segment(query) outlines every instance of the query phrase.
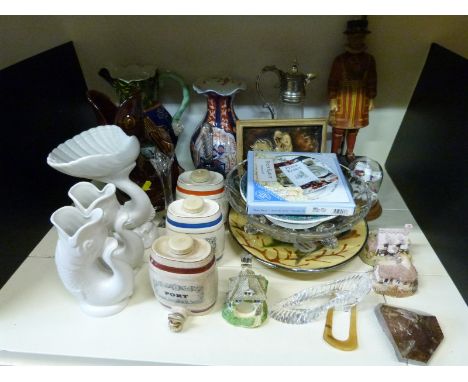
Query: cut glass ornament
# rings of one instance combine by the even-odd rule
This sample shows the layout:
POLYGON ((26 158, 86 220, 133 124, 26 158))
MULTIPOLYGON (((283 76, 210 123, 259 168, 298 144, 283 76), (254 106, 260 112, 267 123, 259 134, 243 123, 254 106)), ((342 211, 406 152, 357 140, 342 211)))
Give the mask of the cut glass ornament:
POLYGON ((241 261, 241 270, 238 276, 229 279, 229 283, 227 297, 222 312, 223 318, 231 324, 237 326, 251 328, 260 326, 266 319, 268 315, 268 310, 266 294, 268 285, 268 281, 265 277, 256 274, 252 269, 252 259, 251 255, 245 255, 241 261))

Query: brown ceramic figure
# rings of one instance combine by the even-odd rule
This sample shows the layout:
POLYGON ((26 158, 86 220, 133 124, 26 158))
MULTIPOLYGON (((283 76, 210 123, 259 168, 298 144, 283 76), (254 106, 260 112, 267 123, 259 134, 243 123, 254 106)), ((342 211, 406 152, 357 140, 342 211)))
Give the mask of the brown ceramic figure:
POLYGON ((344 138, 346 137, 346 156, 349 162, 355 159, 354 148, 359 129, 369 125, 369 112, 373 107, 373 100, 376 95, 376 85, 377 81, 375 60, 372 55, 366 52, 365 37, 369 32, 367 28, 368 23, 366 19, 348 21, 345 33, 348 39, 348 43, 346 47, 346 52, 336 57, 333 63, 328 82, 328 93, 330 105, 330 117, 329 122, 332 127, 332 145, 331 152, 339 154, 343 154, 341 150, 344 138))

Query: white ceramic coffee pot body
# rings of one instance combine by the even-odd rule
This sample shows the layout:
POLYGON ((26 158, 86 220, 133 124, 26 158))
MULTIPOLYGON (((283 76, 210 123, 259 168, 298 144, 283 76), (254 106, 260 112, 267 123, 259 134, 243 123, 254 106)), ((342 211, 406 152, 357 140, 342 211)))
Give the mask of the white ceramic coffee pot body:
POLYGON ((203 169, 199 169, 191 171, 187 171, 179 175, 176 190, 176 200, 184 199, 190 196, 196 196, 215 201, 220 205, 222 214, 223 224, 226 220, 228 209, 228 202, 225 195, 224 182, 224 177, 219 173, 203 169))
POLYGON ((218 203, 212 200, 206 199, 196 196, 190 196, 185 199, 177 200, 171 203, 167 211, 166 224, 166 232, 168 235, 181 234, 187 234, 193 237, 204 239, 209 243, 216 260, 220 260, 223 256, 225 244, 225 230, 220 207, 218 203))
POLYGON ((216 263, 209 244, 205 240, 179 234, 170 236, 166 235, 159 237, 153 244, 149 264, 149 273, 153 290, 158 301, 164 306, 176 312, 187 312, 192 315, 204 315, 215 305, 218 293, 218 280, 216 263))

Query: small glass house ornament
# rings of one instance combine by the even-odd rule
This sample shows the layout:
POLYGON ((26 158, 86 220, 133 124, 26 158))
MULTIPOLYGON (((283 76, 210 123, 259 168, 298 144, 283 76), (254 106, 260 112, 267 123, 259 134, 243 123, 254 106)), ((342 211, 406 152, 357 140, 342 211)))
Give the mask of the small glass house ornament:
POLYGON ((229 279, 229 283, 227 297, 222 312, 223 318, 231 324, 235 326, 250 328, 254 328, 260 326, 266 319, 268 315, 268 309, 266 297, 268 282, 265 277, 256 274, 252 269, 252 259, 251 255, 244 255, 241 260, 241 270, 238 276, 229 279))

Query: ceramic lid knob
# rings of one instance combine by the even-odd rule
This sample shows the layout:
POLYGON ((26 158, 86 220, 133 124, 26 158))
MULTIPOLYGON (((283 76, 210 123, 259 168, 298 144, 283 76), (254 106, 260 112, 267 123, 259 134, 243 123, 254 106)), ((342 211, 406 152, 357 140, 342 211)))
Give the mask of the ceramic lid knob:
POLYGON ((187 235, 174 235, 169 238, 168 242, 169 250, 174 254, 180 255, 184 255, 190 253, 192 250, 194 246, 194 239, 187 235))
POLYGON ((191 172, 190 179, 195 183, 204 183, 208 181, 210 177, 210 173, 209 170, 205 169, 198 169, 191 172))
POLYGON ((191 213, 197 213, 203 210, 204 202, 203 198, 196 196, 191 196, 184 199, 182 206, 185 211, 191 213))

